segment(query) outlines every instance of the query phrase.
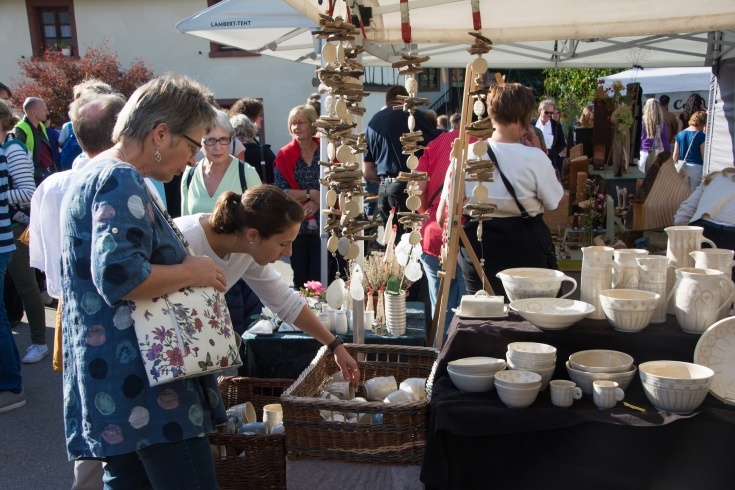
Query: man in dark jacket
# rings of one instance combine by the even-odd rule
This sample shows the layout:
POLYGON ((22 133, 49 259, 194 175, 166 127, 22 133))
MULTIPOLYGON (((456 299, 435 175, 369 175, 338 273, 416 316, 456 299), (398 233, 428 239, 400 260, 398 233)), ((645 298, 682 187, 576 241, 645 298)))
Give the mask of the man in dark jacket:
POLYGON ((34 175, 37 185, 46 177, 55 171, 54 153, 44 123, 48 119, 49 113, 46 103, 40 98, 30 97, 25 100, 23 107, 25 116, 16 126, 13 131, 15 139, 23 142, 31 153, 34 166, 34 175))
POLYGON ((539 106, 539 117, 534 123, 536 127, 540 129, 544 136, 544 140, 547 150, 547 156, 554 165, 561 152, 565 149, 566 145, 563 128, 558 122, 552 119, 556 109, 553 99, 544 99, 539 106))

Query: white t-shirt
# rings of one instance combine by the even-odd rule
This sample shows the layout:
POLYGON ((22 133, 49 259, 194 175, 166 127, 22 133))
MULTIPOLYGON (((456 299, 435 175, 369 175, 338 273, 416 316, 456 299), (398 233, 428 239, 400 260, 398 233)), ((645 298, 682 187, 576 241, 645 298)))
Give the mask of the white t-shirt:
POLYGON ((544 136, 545 144, 547 149, 551 149, 553 145, 554 135, 553 136, 551 118, 545 125, 539 117, 536 122, 535 126, 541 130, 544 136))
POLYGON ((244 279, 261 301, 280 318, 287 323, 293 323, 306 304, 306 300, 292 290, 270 264, 263 266, 257 264, 249 254, 230 254, 224 258, 217 256, 211 248, 199 220, 205 214, 196 214, 179 217, 174 220, 191 247, 195 254, 209 256, 215 261, 216 265, 222 268, 226 275, 228 287, 232 287, 240 278, 244 279))

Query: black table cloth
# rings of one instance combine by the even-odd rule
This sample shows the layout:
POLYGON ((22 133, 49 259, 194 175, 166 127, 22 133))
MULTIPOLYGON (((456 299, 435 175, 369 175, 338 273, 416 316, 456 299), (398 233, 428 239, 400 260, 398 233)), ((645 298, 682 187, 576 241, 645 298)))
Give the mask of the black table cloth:
POLYGON ((735 409, 708 395, 701 407, 691 414, 681 415, 658 411, 647 401, 637 372, 626 392, 625 401, 646 410, 641 412, 619 404, 612 410, 599 411, 588 394, 568 408, 558 408, 551 404, 549 390, 540 393, 532 406, 526 409, 511 409, 504 406, 495 391, 484 393, 462 393, 453 385, 446 372, 447 361, 472 356, 488 356, 504 358, 508 342, 529 341, 546 343, 557 347, 557 366, 553 379, 569 379, 564 364, 572 352, 589 349, 609 349, 623 351, 633 356, 636 365, 649 360, 678 360, 691 362, 699 336, 681 332, 673 316, 668 316, 666 324, 650 325, 639 333, 615 332, 605 320, 584 320, 564 331, 541 331, 514 313, 505 321, 471 321, 455 319, 450 328, 446 344, 439 358, 430 403, 430 425, 421 479, 428 488, 612 488, 733 488, 735 484, 735 466, 730 461, 735 451, 735 409))
MULTIPOLYGON (((245 332, 242 337, 243 366, 239 369, 238 374, 242 376, 265 378, 274 378, 297 379, 315 357, 322 344, 307 334, 296 332, 276 333, 269 336, 259 336, 245 332)), ((423 303, 417 302, 407 302, 407 319, 405 335, 396 335, 388 334, 384 336, 375 335, 371 332, 365 332, 365 344, 380 344, 422 346, 426 346, 425 323, 425 315, 423 303)), ((351 330, 348 334, 338 335, 347 343, 351 343, 353 339, 351 330)))

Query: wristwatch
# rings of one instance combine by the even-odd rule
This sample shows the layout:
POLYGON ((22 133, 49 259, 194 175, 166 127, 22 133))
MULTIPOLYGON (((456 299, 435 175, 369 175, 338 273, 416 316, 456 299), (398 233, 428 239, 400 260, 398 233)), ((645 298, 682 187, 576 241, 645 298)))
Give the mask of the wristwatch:
POLYGON ((343 344, 343 340, 339 336, 335 336, 335 338, 331 343, 327 345, 328 349, 333 353, 338 346, 343 344))
POLYGON ((307 188, 306 191, 306 197, 307 201, 311 200, 310 191, 312 190, 307 188))

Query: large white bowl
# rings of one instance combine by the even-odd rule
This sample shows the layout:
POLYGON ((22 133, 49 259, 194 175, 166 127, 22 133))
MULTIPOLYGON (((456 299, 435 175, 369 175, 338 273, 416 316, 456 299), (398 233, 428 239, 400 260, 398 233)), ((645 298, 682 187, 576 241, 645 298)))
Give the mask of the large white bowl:
POLYGON ((599 296, 602 309, 609 322, 615 330, 623 332, 637 332, 645 328, 650 322, 653 314, 661 298, 659 294, 654 292, 632 289, 609 289, 600 291, 599 296))
POLYGON ((707 367, 696 364, 678 361, 651 361, 640 364, 640 376, 646 396, 656 409, 678 413, 688 413, 699 407, 704 400, 707 394, 715 372, 707 367))
POLYGON ((590 372, 607 373, 626 372, 630 370, 634 360, 630 355, 622 352, 611 350, 596 349, 574 352, 569 358, 570 366, 580 371, 590 372))
POLYGON ((597 380, 603 380, 616 381, 621 389, 626 390, 630 383, 634 377, 637 370, 635 365, 631 366, 631 370, 626 372, 616 373, 591 373, 577 370, 571 367, 569 360, 565 364, 570 379, 576 383, 585 394, 589 395, 593 395, 593 382, 597 380))
POLYGON ((490 374, 498 371, 504 369, 506 364, 504 360, 491 357, 480 357, 478 356, 459 359, 448 362, 448 367, 451 367, 455 372, 463 374, 490 374))
POLYGON ((504 270, 496 274, 496 277, 500 278, 506 293, 510 301, 514 301, 527 298, 531 298, 548 297, 552 298, 556 297, 563 281, 568 281, 573 283, 573 288, 563 296, 568 296, 576 289, 577 285, 576 280, 557 270, 538 268, 513 268, 504 270))
POLYGON ((595 311, 594 306, 585 302, 567 299, 551 298, 529 298, 514 301, 510 303, 509 307, 518 313, 525 319, 538 328, 544 330, 561 330, 566 329, 595 311))
POLYGON ((538 385, 527 388, 520 388, 503 385, 496 385, 496 390, 498 393, 500 399, 508 408, 525 408, 531 405, 535 400, 540 390, 540 382, 538 385))
POLYGON ((460 374, 448 369, 449 377, 458 389, 464 392, 484 392, 491 391, 494 387, 495 374, 481 376, 460 374))
POLYGON ((516 360, 525 360, 538 362, 541 361, 548 361, 556 358, 557 349, 551 345, 534 342, 511 342, 507 347, 509 356, 516 360))

